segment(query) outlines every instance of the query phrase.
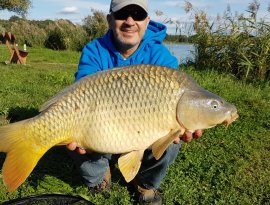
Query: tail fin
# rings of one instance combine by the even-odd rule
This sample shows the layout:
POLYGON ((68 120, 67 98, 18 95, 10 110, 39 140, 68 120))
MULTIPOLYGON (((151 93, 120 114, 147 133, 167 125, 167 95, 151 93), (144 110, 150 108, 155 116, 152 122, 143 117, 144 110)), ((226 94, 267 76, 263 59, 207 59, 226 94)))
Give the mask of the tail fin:
POLYGON ((1 127, 0 128, 0 152, 6 152, 7 154, 3 167, 2 172, 4 184, 6 185, 9 192, 16 190, 26 179, 30 174, 36 165, 39 160, 49 148, 47 149, 41 148, 37 149, 33 146, 31 146, 31 142, 27 140, 24 135, 27 125, 29 120, 26 120, 11 124, 1 127))

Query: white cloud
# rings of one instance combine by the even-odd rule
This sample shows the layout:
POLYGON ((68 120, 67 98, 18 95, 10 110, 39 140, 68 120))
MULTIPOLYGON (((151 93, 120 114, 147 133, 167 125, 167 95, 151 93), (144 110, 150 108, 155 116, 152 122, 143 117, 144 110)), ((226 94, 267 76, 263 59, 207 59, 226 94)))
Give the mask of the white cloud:
POLYGON ((75 14, 79 13, 79 11, 78 7, 74 6, 69 6, 71 7, 65 7, 58 13, 63 14, 75 14))
POLYGON ((173 7, 183 7, 183 2, 181 1, 164 1, 164 3, 162 3, 166 6, 173 7))

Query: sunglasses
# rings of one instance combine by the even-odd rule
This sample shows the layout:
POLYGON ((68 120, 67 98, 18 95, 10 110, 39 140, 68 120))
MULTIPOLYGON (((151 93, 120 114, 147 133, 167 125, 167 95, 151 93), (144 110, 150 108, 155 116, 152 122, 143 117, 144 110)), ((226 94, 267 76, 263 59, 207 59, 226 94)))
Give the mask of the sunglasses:
POLYGON ((120 11, 114 12, 112 13, 116 21, 117 20, 125 20, 130 16, 132 17, 134 21, 141 21, 145 20, 148 15, 144 10, 139 11, 137 10, 118 10, 120 11))

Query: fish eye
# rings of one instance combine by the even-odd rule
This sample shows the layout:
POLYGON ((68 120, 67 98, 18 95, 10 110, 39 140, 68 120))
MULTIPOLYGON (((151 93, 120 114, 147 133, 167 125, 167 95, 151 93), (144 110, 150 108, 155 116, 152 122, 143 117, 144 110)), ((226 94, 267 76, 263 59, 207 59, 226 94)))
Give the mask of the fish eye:
POLYGON ((217 101, 212 101, 211 104, 211 108, 216 109, 217 109, 219 105, 217 101))

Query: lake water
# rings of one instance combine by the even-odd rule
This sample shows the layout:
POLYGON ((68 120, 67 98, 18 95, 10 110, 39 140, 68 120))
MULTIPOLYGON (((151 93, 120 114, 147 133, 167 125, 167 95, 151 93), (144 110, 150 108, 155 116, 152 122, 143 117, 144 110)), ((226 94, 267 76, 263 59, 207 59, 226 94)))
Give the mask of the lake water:
POLYGON ((181 64, 186 63, 188 61, 193 61, 194 63, 195 55, 194 57, 195 52, 195 48, 193 44, 165 44, 165 45, 174 56, 178 59, 180 65, 181 64))

